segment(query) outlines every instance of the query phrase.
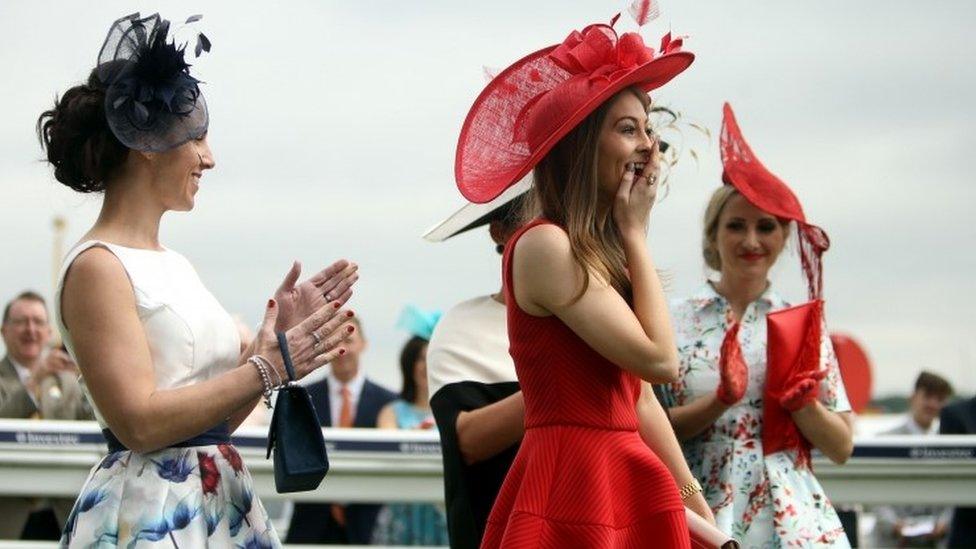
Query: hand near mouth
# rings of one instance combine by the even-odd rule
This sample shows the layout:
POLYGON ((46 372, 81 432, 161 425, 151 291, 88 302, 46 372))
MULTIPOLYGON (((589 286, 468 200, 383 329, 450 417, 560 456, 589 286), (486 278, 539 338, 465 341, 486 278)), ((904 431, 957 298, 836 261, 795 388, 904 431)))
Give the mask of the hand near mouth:
POLYGON ((654 204, 657 190, 656 172, 650 170, 650 165, 645 165, 643 174, 637 176, 634 164, 629 162, 626 167, 614 199, 612 214, 615 222, 623 238, 646 238, 650 212, 654 204))

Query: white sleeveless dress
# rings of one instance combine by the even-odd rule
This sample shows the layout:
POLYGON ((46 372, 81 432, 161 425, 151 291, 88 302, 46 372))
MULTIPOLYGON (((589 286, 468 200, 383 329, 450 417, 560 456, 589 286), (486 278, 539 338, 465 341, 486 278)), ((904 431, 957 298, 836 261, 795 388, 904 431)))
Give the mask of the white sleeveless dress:
MULTIPOLYGON (((62 547, 259 547, 279 547, 281 543, 262 505, 253 493, 253 482, 236 449, 228 443, 167 449, 144 454, 130 451, 112 452, 93 468, 67 520, 61 542, 62 547)), ((204 286, 190 263, 181 255, 170 250, 159 251, 130 248, 100 241, 87 241, 71 250, 64 261, 55 298, 58 327, 69 353, 74 356, 74 343, 60 316, 61 292, 66 272, 78 254, 97 245, 112 252, 122 264, 132 284, 138 314, 146 334, 158 388, 175 388, 205 381, 239 365, 240 339, 233 320, 204 286)), ((92 402, 99 425, 107 429, 106 421, 92 402)))

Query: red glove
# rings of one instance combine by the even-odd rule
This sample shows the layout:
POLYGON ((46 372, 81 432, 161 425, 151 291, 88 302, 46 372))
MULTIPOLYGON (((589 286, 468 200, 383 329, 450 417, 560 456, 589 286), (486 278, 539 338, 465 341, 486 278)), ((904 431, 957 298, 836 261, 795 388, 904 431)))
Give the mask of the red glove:
POLYGON ((793 413, 818 399, 820 382, 827 376, 827 370, 820 370, 809 374, 799 377, 788 384, 788 388, 779 399, 780 406, 793 413))
POLYGON ((731 406, 743 398, 748 384, 748 367, 742 356, 741 348, 737 340, 740 324, 736 322, 727 330, 721 347, 719 361, 720 381, 716 393, 718 399, 725 404, 731 406))

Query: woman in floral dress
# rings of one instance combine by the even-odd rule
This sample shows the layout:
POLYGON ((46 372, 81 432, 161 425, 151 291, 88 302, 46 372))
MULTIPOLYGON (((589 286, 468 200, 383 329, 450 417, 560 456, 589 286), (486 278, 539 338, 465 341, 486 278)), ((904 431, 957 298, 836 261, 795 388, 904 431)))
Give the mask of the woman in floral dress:
MULTIPOLYGON (((207 289, 187 258, 159 243, 159 224, 166 211, 191 211, 204 173, 216 165, 207 141, 208 117, 206 104, 184 58, 184 50, 168 38, 170 23, 156 15, 141 18, 137 12, 113 23, 88 82, 69 88, 38 121, 39 132, 57 180, 76 191, 105 193, 98 220, 64 259, 55 300, 62 340, 80 368, 86 391, 109 446, 109 454, 94 466, 66 522, 60 545, 74 547, 277 547, 281 543, 254 491, 252 479, 229 437, 264 395, 266 401, 286 376, 275 330, 285 331, 297 378, 303 377, 344 351, 340 345, 353 330, 347 322, 352 313, 341 309, 356 278, 355 266, 343 260, 296 286, 301 269, 296 263, 267 307, 260 333, 246 349, 241 344, 235 322, 207 289)), ((209 40, 198 34, 197 54, 210 48, 209 40)))
MULTIPOLYGON (((763 448, 764 397, 767 380, 767 314, 790 306, 770 287, 767 276, 789 237, 790 221, 796 221, 801 240, 801 251, 814 250, 808 273, 819 283, 819 254, 826 249, 827 241, 806 240, 808 235, 819 236, 823 231, 806 223, 796 198, 784 183, 763 168, 740 135, 730 107, 726 106, 722 143, 725 185, 715 191, 704 215, 703 253, 708 266, 720 274, 691 297, 672 302, 672 314, 681 361, 678 381, 668 387, 675 405, 670 411, 677 435, 683 440, 690 467, 702 483, 705 496, 714 513, 719 527, 750 548, 806 547, 817 546, 848 547, 848 541, 837 515, 809 466, 803 447, 768 453, 763 448)), ((778 403, 787 410, 803 438, 835 462, 843 463, 853 451, 850 408, 827 332, 821 330, 818 371, 797 383, 778 403)))

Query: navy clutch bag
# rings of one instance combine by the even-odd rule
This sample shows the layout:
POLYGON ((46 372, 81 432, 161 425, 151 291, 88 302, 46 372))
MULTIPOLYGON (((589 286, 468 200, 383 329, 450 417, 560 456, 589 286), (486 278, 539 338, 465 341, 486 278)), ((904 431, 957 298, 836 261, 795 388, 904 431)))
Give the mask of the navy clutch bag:
POLYGON ((314 406, 306 389, 295 382, 294 368, 287 345, 287 340, 283 332, 277 332, 279 345, 289 379, 288 383, 278 391, 268 437, 267 458, 274 454, 275 487, 278 493, 309 491, 317 488, 329 470, 329 463, 321 428, 314 406))

